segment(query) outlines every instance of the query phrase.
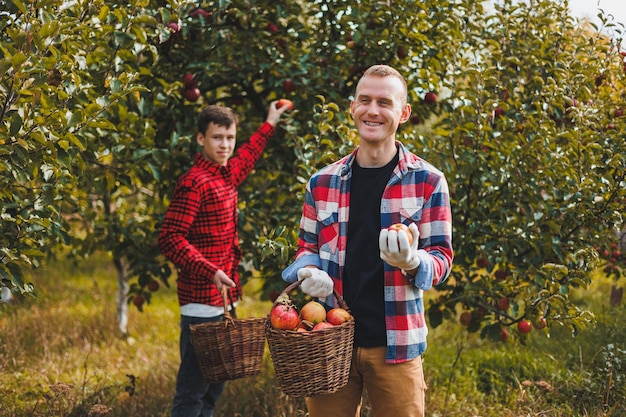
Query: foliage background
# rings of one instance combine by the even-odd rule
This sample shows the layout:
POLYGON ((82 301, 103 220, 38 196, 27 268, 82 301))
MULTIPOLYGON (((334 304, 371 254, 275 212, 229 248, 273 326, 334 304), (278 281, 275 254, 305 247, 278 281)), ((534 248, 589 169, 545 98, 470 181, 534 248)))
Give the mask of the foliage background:
POLYGON ((429 296, 429 326, 434 329, 456 321, 461 313, 470 313, 469 334, 499 341, 504 331, 521 342, 525 338, 510 330, 522 320, 547 321, 549 328, 564 326, 573 335, 596 321, 597 313, 572 298, 572 291, 589 288, 598 269, 620 285, 626 260, 617 241, 626 208, 625 128, 623 27, 601 15, 601 27, 578 23, 567 14, 567 1, 501 1, 489 11, 476 1, 318 1, 221 0, 217 1, 133 0, 124 4, 107 0, 45 1, 0 0, 0 274, 3 282, 22 303, 32 296, 46 297, 27 273, 54 258, 87 259, 102 251, 110 255, 111 277, 116 276, 114 315, 119 334, 128 335, 129 303, 139 294, 147 300, 146 313, 169 288, 175 277, 156 247, 156 233, 174 183, 191 161, 196 113, 207 103, 230 105, 243 117, 238 136, 243 140, 260 124, 271 101, 284 96, 295 101, 296 109, 280 127, 253 174, 240 189, 240 230, 245 257, 241 272, 247 281, 260 276, 261 298, 267 300, 284 286, 279 273, 294 254, 304 183, 313 171, 347 153, 357 144, 346 108, 362 70, 375 63, 388 63, 407 75, 414 116, 397 134, 402 142, 446 173, 451 188, 456 259, 452 278, 429 296), (192 73, 201 96, 189 101, 184 75, 192 73), (161 293, 148 290, 154 279, 161 283, 161 293))

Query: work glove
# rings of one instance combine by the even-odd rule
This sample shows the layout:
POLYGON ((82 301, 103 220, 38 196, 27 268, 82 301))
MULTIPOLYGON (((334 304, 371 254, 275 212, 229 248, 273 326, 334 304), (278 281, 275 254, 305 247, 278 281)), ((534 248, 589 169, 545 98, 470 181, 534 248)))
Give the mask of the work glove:
POLYGON ((409 229, 414 237, 410 245, 407 232, 403 230, 395 231, 397 230, 382 229, 379 235, 379 241, 380 255, 381 259, 390 265, 401 269, 406 272, 416 269, 420 264, 420 259, 417 253, 417 249, 419 241, 419 233, 416 223, 411 223, 409 229))
POLYGON ((317 298, 323 298, 329 296, 333 291, 334 284, 331 278, 325 271, 315 268, 300 268, 297 273, 298 280, 302 280, 300 287, 304 293, 317 298))

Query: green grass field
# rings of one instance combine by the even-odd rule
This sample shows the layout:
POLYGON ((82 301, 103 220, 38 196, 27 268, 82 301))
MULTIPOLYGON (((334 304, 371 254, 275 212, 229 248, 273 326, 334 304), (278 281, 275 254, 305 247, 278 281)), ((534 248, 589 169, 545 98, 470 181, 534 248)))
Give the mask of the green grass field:
MULTIPOLYGON (((31 278, 37 289, 38 298, 0 306, 0 417, 67 416, 166 417, 169 413, 178 362, 178 307, 174 288, 161 287, 142 314, 131 306, 129 316, 129 336, 121 337, 117 330, 115 315, 116 274, 107 258, 103 256, 77 265, 65 261, 52 263, 33 272, 31 278)), ((587 305, 597 315, 598 323, 595 328, 582 330, 576 338, 561 327, 546 332, 533 331, 527 340, 512 338, 505 343, 493 343, 468 334, 460 324, 446 323, 430 332, 428 349, 424 356, 427 384, 427 417, 584 416, 626 416, 626 331, 623 325, 626 314, 624 302, 613 308, 609 307, 610 286, 620 284, 599 277, 591 288, 577 294, 578 303, 587 305)), ((284 395, 275 382, 272 365, 267 351, 263 369, 259 376, 229 382, 215 415, 255 417, 306 416, 304 401, 284 395)), ((258 301, 255 292, 259 282, 250 282, 246 288, 247 297, 238 310, 240 317, 263 317, 270 310, 271 303, 258 301)), ((362 416, 371 416, 366 400, 362 416)))

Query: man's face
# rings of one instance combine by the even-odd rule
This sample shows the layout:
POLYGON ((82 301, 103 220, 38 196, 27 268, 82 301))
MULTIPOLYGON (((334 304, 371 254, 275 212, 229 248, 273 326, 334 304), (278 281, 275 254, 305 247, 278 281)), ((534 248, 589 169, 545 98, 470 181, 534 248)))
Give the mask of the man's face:
POLYGON ((399 125, 407 121, 411 113, 411 108, 406 102, 406 93, 403 83, 394 76, 366 76, 361 79, 357 86, 354 99, 351 103, 350 109, 354 122, 362 141, 367 142, 383 142, 389 140, 395 140, 395 133, 399 125))
POLYGON ((198 143, 202 148, 202 152, 205 157, 214 163, 225 166, 228 160, 233 154, 236 143, 236 131, 237 127, 234 123, 229 127, 215 124, 211 122, 204 133, 198 133, 197 138, 198 143))

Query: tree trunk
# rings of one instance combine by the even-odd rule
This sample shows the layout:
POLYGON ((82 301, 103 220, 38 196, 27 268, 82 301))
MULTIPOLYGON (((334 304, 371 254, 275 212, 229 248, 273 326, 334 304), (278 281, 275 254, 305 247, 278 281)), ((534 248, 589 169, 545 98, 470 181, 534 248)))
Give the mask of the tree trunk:
POLYGON ((116 317, 119 329, 124 336, 127 336, 128 314, 128 306, 127 299, 129 290, 128 269, 126 260, 122 258, 118 258, 113 260, 117 272, 118 280, 118 284, 116 302, 116 317))

